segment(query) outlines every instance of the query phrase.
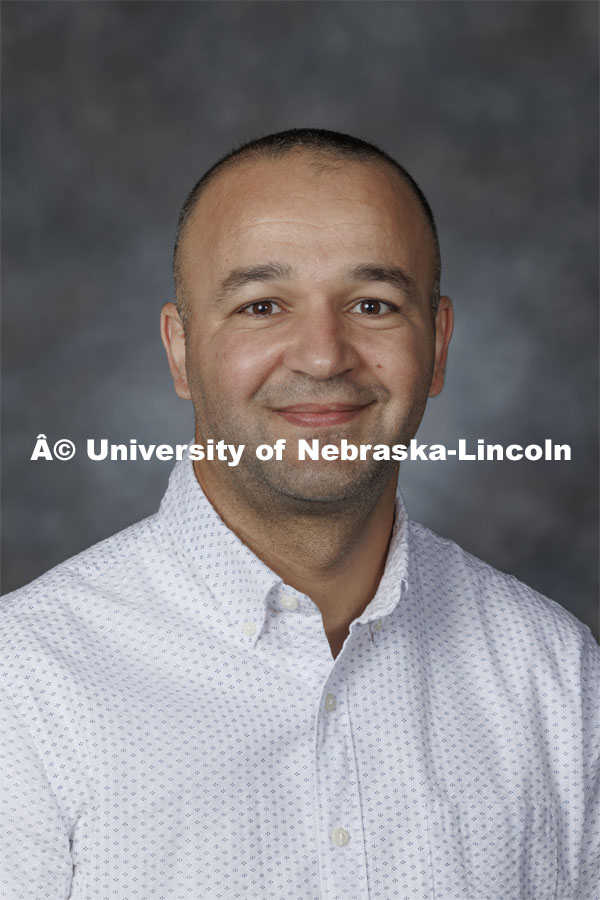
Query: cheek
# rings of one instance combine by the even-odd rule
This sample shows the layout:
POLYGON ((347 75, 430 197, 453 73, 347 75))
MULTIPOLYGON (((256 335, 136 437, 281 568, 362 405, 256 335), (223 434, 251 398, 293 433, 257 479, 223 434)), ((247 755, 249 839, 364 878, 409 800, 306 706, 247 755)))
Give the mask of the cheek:
POLYGON ((216 336, 205 344, 201 351, 201 369, 206 375, 205 384, 221 397, 227 396, 233 401, 250 398, 267 379, 279 359, 279 350, 267 340, 261 340, 260 334, 236 333, 226 335, 216 336))
POLYGON ((370 352, 371 367, 375 373, 378 380, 385 386, 392 396, 403 396, 419 390, 427 389, 431 378, 433 367, 433 343, 424 336, 420 336, 410 341, 380 343, 375 352, 370 352))

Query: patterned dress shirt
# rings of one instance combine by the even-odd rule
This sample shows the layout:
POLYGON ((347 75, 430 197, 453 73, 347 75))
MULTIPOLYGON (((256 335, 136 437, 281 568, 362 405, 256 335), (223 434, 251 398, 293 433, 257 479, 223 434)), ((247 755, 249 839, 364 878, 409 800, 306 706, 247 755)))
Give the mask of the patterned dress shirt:
POLYGON ((176 464, 158 513, 69 560, 2 601, 2 639, 0 896, 4 898, 138 900, 350 900, 420 898, 443 900, 587 900, 598 896, 598 649, 589 631, 562 608, 407 519, 400 497, 386 568, 375 598, 353 623, 341 652, 334 661, 316 604, 278 579, 224 524, 196 482, 190 461, 176 464))

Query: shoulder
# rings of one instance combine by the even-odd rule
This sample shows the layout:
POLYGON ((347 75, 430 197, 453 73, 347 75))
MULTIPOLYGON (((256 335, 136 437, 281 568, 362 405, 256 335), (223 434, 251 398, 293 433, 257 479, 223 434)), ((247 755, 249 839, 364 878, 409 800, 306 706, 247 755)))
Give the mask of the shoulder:
POLYGON ((157 516, 151 516, 94 545, 50 570, 30 583, 0 598, 0 640, 4 646, 16 642, 20 634, 39 639, 61 630, 64 636, 90 617, 101 616, 107 605, 122 604, 128 597, 145 596, 155 579, 152 564, 165 548, 165 540, 157 516))
POLYGON ((410 522, 411 551, 418 569, 424 604, 437 621, 443 619, 451 632, 455 629, 467 640, 484 641, 509 657, 527 657, 535 661, 551 660, 558 665, 576 664, 583 658, 600 671, 600 650, 589 628, 559 604, 544 596, 509 574, 500 571, 469 553, 452 541, 437 535, 421 524, 410 522))

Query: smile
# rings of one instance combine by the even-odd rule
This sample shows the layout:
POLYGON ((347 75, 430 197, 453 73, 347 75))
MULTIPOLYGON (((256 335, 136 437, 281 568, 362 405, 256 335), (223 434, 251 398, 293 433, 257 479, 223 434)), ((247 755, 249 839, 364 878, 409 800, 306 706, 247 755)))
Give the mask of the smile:
POLYGON ((342 424, 351 421, 371 404, 356 405, 348 404, 308 404, 300 404, 274 410, 275 413, 283 418, 291 424, 307 427, 329 427, 342 424))

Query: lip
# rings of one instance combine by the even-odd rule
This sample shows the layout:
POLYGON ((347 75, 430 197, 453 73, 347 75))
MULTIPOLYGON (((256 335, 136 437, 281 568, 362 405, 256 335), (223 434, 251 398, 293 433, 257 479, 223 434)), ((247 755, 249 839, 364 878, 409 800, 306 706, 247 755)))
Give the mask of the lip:
POLYGON ((329 427, 349 422, 358 416, 369 404, 358 405, 338 403, 330 404, 320 404, 305 403, 272 410, 291 424, 307 427, 329 427))

